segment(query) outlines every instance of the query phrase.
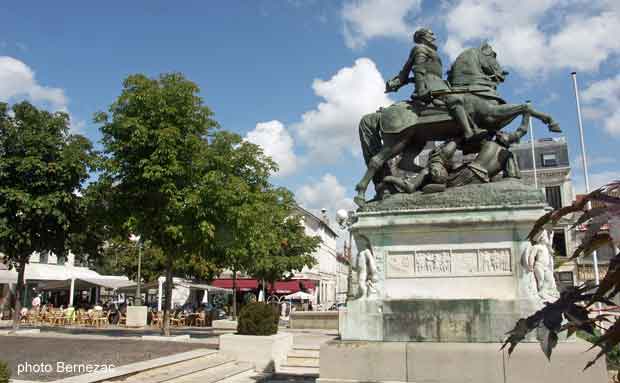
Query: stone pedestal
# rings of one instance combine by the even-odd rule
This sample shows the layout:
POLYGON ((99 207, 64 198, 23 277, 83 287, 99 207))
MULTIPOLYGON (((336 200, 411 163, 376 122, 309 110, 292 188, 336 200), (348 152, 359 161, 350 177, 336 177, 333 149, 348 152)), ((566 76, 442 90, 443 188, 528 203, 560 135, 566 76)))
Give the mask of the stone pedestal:
POLYGON ((375 293, 350 302, 342 315, 340 331, 343 340, 473 342, 499 342, 519 317, 531 314, 542 305, 534 290, 533 276, 521 267, 521 258, 528 245, 527 236, 537 219, 545 213, 546 204, 541 192, 513 181, 455 188, 436 195, 396 195, 380 203, 371 204, 357 214, 357 222, 351 227, 358 249, 371 248, 376 264, 375 293))
MULTIPOLYGON (((356 213, 356 221, 351 227, 359 252, 352 262, 359 272, 353 275, 352 296, 340 318, 341 340, 321 346, 321 383, 369 381, 456 382, 605 382, 605 362, 600 363, 585 375, 580 372, 591 355, 584 355, 587 344, 572 342, 559 344, 550 365, 536 342, 524 342, 510 359, 499 350, 506 335, 519 318, 529 316, 543 305, 533 276, 523 264, 523 256, 530 245, 527 236, 537 219, 546 213, 547 206, 542 192, 514 180, 490 184, 465 186, 430 195, 418 193, 393 195, 383 201, 370 203, 356 213)), ((536 341, 533 333, 529 341, 536 341)))
POLYGON ((582 371, 588 361, 595 356, 596 351, 584 353, 590 347, 588 343, 582 341, 559 344, 554 351, 551 362, 543 355, 538 344, 532 343, 523 343, 518 346, 509 358, 505 350, 500 352, 501 343, 451 343, 405 342, 332 341, 322 344, 320 354, 320 378, 317 383, 393 382, 442 383, 601 383, 607 382, 607 373, 604 360, 600 359, 597 363, 586 371, 582 371))

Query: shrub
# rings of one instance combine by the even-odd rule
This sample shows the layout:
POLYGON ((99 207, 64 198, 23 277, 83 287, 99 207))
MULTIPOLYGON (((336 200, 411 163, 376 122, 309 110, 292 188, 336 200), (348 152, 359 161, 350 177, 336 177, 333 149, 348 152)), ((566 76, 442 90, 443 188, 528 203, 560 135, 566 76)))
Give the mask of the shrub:
POLYGON ((274 317, 274 321, 276 325, 276 329, 279 324, 280 316, 280 307, 278 304, 274 304, 272 303, 268 305, 272 308, 274 317))
POLYGON ((0 361, 0 383, 8 383, 10 379, 11 373, 11 372, 6 362, 0 361))
POLYGON ((274 317, 274 311, 270 305, 256 302, 247 304, 241 311, 239 316, 237 330, 238 334, 245 335, 259 335, 263 336, 272 335, 277 333, 277 323, 274 317))

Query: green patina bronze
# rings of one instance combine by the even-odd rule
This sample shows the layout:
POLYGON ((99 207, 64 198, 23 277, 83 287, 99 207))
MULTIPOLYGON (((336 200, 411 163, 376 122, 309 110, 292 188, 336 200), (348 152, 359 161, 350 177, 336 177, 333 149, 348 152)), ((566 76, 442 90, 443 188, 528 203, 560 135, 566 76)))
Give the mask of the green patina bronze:
POLYGON ((382 200, 370 201, 360 208, 359 212, 428 209, 474 207, 511 207, 527 205, 535 205, 542 206, 546 204, 543 192, 524 184, 518 180, 506 180, 485 184, 471 184, 459 187, 449 188, 442 193, 426 194, 420 191, 413 193, 401 193, 390 195, 382 200))
MULTIPOLYGON (((386 83, 386 92, 395 91, 406 84, 414 83, 416 87, 410 99, 399 102, 363 117, 359 126, 362 150, 368 169, 356 187, 357 195, 354 200, 360 207, 365 204, 365 192, 371 180, 379 191, 385 178, 390 176, 390 171, 386 164, 388 160, 400 154, 402 159, 398 165, 403 170, 421 172, 412 162, 429 141, 453 142, 456 148, 467 153, 480 153, 476 166, 453 176, 457 181, 450 184, 447 176, 438 191, 442 191, 445 187, 458 186, 473 182, 487 182, 500 172, 509 177, 518 178, 518 170, 514 161, 506 161, 499 155, 500 147, 507 148, 525 134, 523 129, 507 136, 500 131, 520 115, 524 122, 533 117, 545 123, 551 132, 560 132, 558 124, 548 115, 538 111, 528 104, 507 104, 497 92, 497 86, 504 81, 508 73, 502 69, 491 46, 486 43, 479 47, 467 49, 459 55, 449 70, 447 81, 441 77, 443 67, 438 55, 433 33, 427 29, 420 29, 414 36, 415 45, 400 73, 386 83)), ((391 192, 413 192, 423 185, 408 190, 404 188, 391 188, 391 192)), ((437 179, 424 182, 434 184, 437 179)))

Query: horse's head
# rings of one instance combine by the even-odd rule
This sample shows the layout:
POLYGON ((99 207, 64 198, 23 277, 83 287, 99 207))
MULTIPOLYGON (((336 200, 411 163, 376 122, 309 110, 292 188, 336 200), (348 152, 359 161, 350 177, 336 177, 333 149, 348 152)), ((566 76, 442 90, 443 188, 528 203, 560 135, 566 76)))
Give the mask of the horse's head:
POLYGON ((492 46, 485 42, 479 49, 479 60, 482 71, 487 75, 494 81, 498 83, 503 82, 508 74, 508 72, 504 71, 497 59, 497 53, 493 50, 492 46))

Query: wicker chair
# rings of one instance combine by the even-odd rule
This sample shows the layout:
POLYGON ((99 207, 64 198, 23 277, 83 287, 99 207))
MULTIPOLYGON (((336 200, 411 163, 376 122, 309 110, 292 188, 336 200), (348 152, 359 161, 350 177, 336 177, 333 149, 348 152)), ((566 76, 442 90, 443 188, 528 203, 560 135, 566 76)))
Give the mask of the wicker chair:
POLYGON ((161 327, 162 323, 162 313, 160 312, 153 312, 152 315, 151 325, 155 327, 161 327))
POLYGON ((178 327, 184 325, 185 319, 182 315, 182 312, 178 311, 175 315, 170 317, 170 324, 178 327))
POLYGON ((91 319, 94 326, 98 328, 102 326, 106 326, 108 324, 108 320, 106 315, 101 311, 96 309, 93 313, 92 319, 91 319))
POLYGON ((120 316, 118 324, 119 326, 121 325, 125 325, 126 327, 126 315, 121 313, 120 312, 120 316))
POLYGON ((207 320, 205 311, 200 311, 195 319, 195 325, 201 327, 205 327, 207 323, 207 320))

